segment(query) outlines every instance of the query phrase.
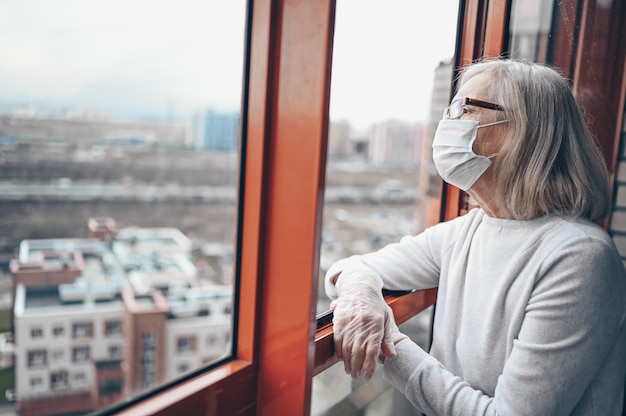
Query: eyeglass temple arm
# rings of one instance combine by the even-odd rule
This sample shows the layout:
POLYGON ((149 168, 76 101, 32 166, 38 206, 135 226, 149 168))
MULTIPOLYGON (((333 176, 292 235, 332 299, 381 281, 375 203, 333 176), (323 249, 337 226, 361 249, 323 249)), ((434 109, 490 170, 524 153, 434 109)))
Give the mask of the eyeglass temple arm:
POLYGON ((465 104, 470 105, 476 106, 484 108, 496 110, 500 111, 504 111, 504 108, 500 105, 487 102, 475 99, 467 98, 466 97, 465 104))

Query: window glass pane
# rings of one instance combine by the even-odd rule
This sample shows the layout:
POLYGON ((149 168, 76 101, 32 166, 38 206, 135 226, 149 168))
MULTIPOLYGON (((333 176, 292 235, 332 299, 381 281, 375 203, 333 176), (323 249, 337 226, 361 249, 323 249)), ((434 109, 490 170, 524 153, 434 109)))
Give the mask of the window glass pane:
MULTIPOLYGON (((378 366, 371 379, 366 382, 361 379, 353 379, 344 373, 344 366, 342 362, 332 366, 313 378, 311 416, 366 415, 386 416, 405 415, 422 416, 400 391, 390 386, 382 376, 382 366, 378 366)), ((421 347, 427 350, 430 342, 430 327, 432 316, 432 309, 427 309, 399 326, 400 331, 406 334, 421 347)))
MULTIPOLYGON (((435 129, 450 98, 458 9, 458 1, 452 0, 425 3, 408 0, 372 1, 354 0, 337 0, 331 90, 329 144, 320 266, 318 313, 326 311, 331 303, 324 293, 323 276, 332 263, 344 257, 376 250, 409 234, 416 234, 438 219, 441 181, 432 163, 431 146, 435 129)), ((342 362, 315 377, 313 383, 312 414, 340 414, 345 404, 358 400, 358 406, 350 408, 354 412, 371 412, 378 415, 405 414, 394 403, 395 399, 379 373, 363 387, 344 374, 342 362), (391 402, 374 398, 393 397, 391 402)), ((403 325, 404 330, 415 339, 429 337, 430 311, 426 311, 403 325)))
POLYGON ((136 0, 0 0, 0 46, 4 62, 0 71, 0 313, 0 364, 15 371, 0 371, 11 386, 6 395, 31 415, 88 412, 135 396, 230 355, 232 322, 231 308, 239 171, 239 135, 246 1, 192 0, 164 1, 136 0))
MULTIPOLYGON (((334 261, 345 256, 377 249, 405 234, 418 232, 438 217, 441 180, 436 171, 431 156, 432 137, 450 97, 458 1, 447 0, 430 7, 408 0, 395 0, 391 2, 339 0, 337 4, 333 57, 330 114, 329 143, 322 241, 321 276, 334 261)), ((323 312, 329 305, 321 287, 318 312, 323 312)))
POLYGON ((521 59, 544 63, 548 61, 549 46, 553 7, 554 0, 531 0, 517 1, 513 0, 512 7, 510 25, 510 54, 512 58, 521 59))

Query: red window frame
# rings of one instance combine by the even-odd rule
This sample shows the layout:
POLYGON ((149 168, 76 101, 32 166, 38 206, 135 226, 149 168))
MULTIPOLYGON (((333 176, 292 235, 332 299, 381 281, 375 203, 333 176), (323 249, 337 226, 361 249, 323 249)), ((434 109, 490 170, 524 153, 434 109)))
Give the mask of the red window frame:
POLYGON ((224 415, 235 414, 306 414, 310 406, 310 390, 313 371, 313 346, 317 292, 318 244, 323 200, 334 9, 334 0, 261 1, 250 2, 248 51, 247 106, 242 111, 245 133, 243 170, 244 180, 241 221, 240 272, 236 306, 237 314, 235 358, 212 370, 128 406, 116 413, 124 415, 151 414, 171 415, 188 414, 224 415))

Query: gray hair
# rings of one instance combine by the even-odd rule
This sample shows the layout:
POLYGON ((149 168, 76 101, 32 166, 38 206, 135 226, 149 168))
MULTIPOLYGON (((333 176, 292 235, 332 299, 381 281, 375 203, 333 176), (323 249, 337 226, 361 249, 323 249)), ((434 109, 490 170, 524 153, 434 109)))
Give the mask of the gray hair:
POLYGON ((611 208, 611 194, 606 163, 585 122, 583 114, 573 95, 571 87, 561 74, 546 65, 508 60, 494 60, 475 63, 463 69, 461 76, 462 83, 483 72, 491 79, 486 91, 489 99, 505 108, 505 112, 497 112, 500 119, 508 119, 508 132, 502 148, 494 160, 494 176, 497 195, 516 219, 530 219, 546 215, 583 217, 593 221, 600 221, 607 216, 611 208))

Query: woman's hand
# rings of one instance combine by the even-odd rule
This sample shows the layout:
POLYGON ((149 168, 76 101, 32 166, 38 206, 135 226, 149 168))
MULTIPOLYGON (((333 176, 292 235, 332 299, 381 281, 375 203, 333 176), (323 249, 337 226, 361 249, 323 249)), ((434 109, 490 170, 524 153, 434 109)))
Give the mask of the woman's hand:
POLYGON ((395 323, 392 312, 382 296, 382 282, 376 273, 367 269, 343 271, 336 282, 338 298, 332 302, 331 307, 334 311, 334 335, 335 353, 344 363, 345 371, 353 377, 362 377, 368 380, 372 375, 380 355, 391 357, 395 356, 394 342, 399 338, 407 337, 399 332, 395 323))

